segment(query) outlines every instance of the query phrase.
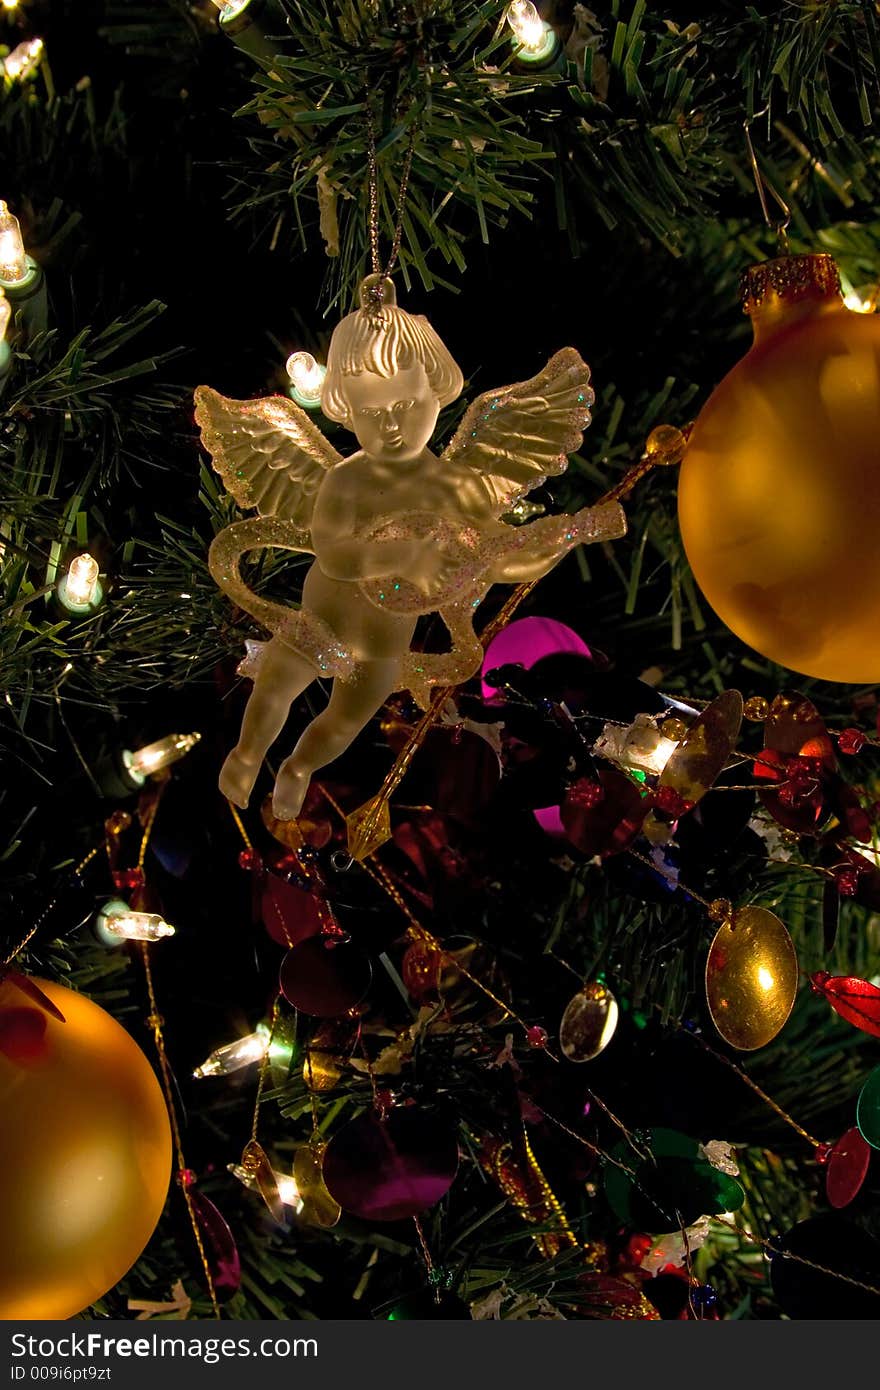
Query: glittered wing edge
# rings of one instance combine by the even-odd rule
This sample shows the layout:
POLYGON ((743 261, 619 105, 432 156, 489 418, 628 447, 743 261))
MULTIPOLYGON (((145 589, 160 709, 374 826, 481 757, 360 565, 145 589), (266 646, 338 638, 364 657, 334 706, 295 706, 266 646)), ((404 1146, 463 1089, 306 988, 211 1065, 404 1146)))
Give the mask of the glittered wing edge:
MULTIPOLYGON (((554 354, 539 374, 525 381, 483 393, 469 406, 456 432, 442 456, 444 462, 468 466, 492 483, 498 515, 547 479, 566 471, 569 456, 581 446, 584 431, 591 421, 590 408, 595 400, 595 393, 590 385, 590 370, 575 348, 565 348, 554 354), (537 425, 547 411, 547 393, 571 392, 567 412, 568 418, 557 441, 557 451, 549 457, 529 458, 528 439, 515 432, 522 445, 515 454, 498 445, 499 429, 511 439, 515 426, 532 417, 537 425), (519 407, 520 421, 510 420, 509 406, 519 407)), ((540 437, 530 436, 536 445, 547 444, 540 437)))
MULTIPOLYGON (((293 457, 290 462, 273 467, 266 461, 263 466, 268 472, 285 473, 291 488, 301 488, 302 482, 295 465, 300 459, 309 471, 319 467, 325 473, 343 459, 305 412, 291 400, 280 395, 243 400, 227 398, 209 386, 200 385, 194 391, 195 419, 200 431, 201 443, 228 492, 242 509, 259 509, 260 503, 253 495, 251 479, 244 476, 227 457, 227 447, 224 428, 236 420, 255 416, 257 407, 269 402, 275 405, 279 415, 290 421, 291 431, 279 424, 274 431, 283 438, 293 457)), ((267 433, 273 428, 262 421, 263 427, 267 433)), ((281 514, 276 510, 264 514, 281 514)))

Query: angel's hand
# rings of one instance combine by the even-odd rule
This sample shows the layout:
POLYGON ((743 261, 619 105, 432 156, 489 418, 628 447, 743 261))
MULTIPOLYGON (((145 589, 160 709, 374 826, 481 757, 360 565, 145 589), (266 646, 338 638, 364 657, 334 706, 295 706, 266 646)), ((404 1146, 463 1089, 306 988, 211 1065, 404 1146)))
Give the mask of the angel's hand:
POLYGON ((415 544, 412 564, 406 570, 406 576, 410 583, 428 597, 443 590, 448 580, 456 569, 461 566, 462 557, 441 545, 423 541, 415 544))
POLYGON ((613 501, 582 509, 573 516, 578 543, 587 543, 597 540, 612 540, 620 538, 627 533, 627 522, 625 514, 619 502, 613 501))

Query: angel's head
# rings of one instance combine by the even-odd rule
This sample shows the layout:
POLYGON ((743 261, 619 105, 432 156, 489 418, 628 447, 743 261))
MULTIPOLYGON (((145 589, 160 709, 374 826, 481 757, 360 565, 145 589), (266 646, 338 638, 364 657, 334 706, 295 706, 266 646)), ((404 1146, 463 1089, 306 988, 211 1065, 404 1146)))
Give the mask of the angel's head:
POLYGON ((456 399, 463 387, 463 374, 425 317, 398 309, 390 280, 381 280, 382 306, 371 307, 367 295, 372 281, 364 281, 361 309, 346 316, 332 332, 321 402, 324 414, 352 429, 365 453, 385 461, 407 461, 420 456, 431 439, 441 407, 456 399))

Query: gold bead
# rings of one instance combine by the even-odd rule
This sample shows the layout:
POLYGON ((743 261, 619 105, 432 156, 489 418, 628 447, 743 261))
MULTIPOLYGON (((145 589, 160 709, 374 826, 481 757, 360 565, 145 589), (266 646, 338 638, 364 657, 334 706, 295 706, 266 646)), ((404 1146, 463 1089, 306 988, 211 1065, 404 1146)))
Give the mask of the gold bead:
POLYGON ((754 696, 745 701, 743 712, 746 719, 755 722, 763 722, 768 718, 770 711, 770 706, 768 700, 762 696, 754 696))
POLYGON ((721 923, 729 922, 733 918, 734 912, 732 904, 728 899, 719 898, 711 902, 708 908, 708 912, 709 918, 713 921, 721 923))
POLYGON ((647 456, 652 462, 663 466, 677 464, 683 456, 685 450, 686 442, 683 432, 675 426, 664 424, 654 428, 648 436, 645 451, 647 456))
POLYGON ((679 718, 671 717, 664 720, 661 725, 660 730, 663 736, 673 741, 680 742, 684 737, 687 732, 687 725, 679 718))

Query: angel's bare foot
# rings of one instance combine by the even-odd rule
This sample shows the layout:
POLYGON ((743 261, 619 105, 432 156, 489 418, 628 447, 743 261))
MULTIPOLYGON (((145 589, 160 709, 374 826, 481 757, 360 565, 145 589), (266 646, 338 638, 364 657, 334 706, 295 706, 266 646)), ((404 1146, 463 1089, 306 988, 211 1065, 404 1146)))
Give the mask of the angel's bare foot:
POLYGON ((278 820, 293 820, 299 815, 310 783, 310 773, 297 764, 294 755, 285 760, 280 766, 276 780, 273 796, 273 811, 278 820))
POLYGON ((260 768, 260 761, 247 760, 236 747, 229 754, 222 767, 219 779, 220 792, 234 804, 242 808, 246 808, 260 768))

